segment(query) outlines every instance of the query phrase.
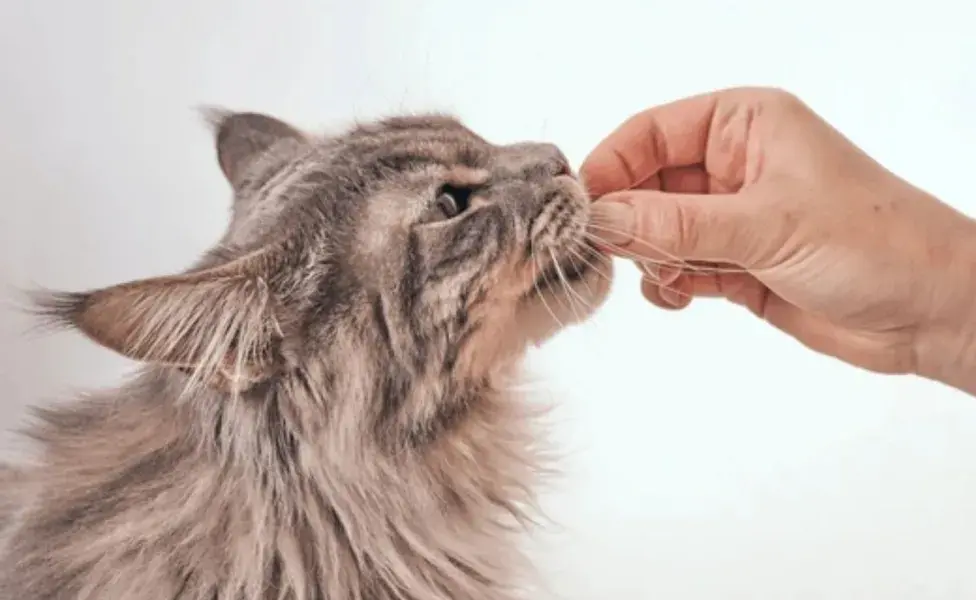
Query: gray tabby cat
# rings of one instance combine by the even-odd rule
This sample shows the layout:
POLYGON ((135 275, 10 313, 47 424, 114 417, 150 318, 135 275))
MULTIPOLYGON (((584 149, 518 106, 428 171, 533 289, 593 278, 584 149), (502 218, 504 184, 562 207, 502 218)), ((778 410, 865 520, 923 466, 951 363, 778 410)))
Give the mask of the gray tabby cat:
POLYGON ((41 313, 144 365, 129 383, 41 411, 32 433, 43 449, 36 466, 0 469, 0 597, 4 600, 497 600, 518 597, 520 559, 515 536, 530 514, 535 479, 542 467, 531 409, 510 391, 523 350, 590 314, 608 294, 608 270, 597 270, 598 252, 586 241, 587 197, 558 148, 543 144, 493 145, 446 116, 401 117, 360 125, 334 137, 312 136, 267 115, 223 112, 213 116, 218 159, 235 197, 230 226, 218 245, 185 273, 136 281, 85 293, 57 293, 41 298, 41 313))

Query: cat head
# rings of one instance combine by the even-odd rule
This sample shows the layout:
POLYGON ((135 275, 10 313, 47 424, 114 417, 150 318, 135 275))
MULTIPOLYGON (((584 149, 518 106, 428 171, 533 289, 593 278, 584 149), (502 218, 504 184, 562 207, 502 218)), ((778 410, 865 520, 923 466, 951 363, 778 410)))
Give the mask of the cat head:
POLYGON ((585 319, 607 296, 611 263, 586 241, 589 200, 562 153, 551 144, 490 144, 451 117, 434 115, 393 118, 359 125, 336 136, 315 136, 263 114, 214 112, 212 116, 218 162, 235 196, 230 224, 221 242, 187 272, 126 283, 94 291, 51 295, 43 302, 45 313, 83 332, 94 341, 132 359, 188 372, 205 384, 238 390, 271 383, 324 361, 338 364, 364 354, 406 374, 441 370, 458 377, 479 378, 572 323, 585 319))

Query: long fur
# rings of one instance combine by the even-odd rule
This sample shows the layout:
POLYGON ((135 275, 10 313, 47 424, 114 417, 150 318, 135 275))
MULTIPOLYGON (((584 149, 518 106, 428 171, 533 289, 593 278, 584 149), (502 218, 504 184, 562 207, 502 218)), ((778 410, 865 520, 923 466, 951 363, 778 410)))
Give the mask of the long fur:
MULTIPOLYGON (((579 251, 587 201, 578 185, 564 177, 564 157, 545 145, 492 146, 447 117, 403 118, 363 125, 338 138, 315 139, 265 115, 213 113, 218 159, 235 192, 234 214, 226 237, 187 273, 136 281, 89 292, 48 295, 38 306, 39 315, 76 329, 103 346, 144 363, 132 379, 116 388, 89 394, 59 406, 38 409, 30 434, 41 450, 34 467, 0 467, 0 599, 33 600, 502 600, 519 598, 529 566, 519 552, 518 534, 534 519, 535 489, 546 470, 545 441, 531 406, 513 392, 524 346, 550 337, 577 311, 550 312, 558 297, 540 298, 537 247, 554 259, 579 251), (446 180, 475 182, 485 207, 456 217, 440 215, 434 199, 446 180)), ((594 272, 580 271, 565 292, 590 293, 594 308, 607 292, 594 272)))
POLYGON ((11 526, 18 507, 18 503, 11 492, 20 484, 23 476, 20 471, 8 465, 0 463, 0 539, 2 539, 3 532, 11 526))

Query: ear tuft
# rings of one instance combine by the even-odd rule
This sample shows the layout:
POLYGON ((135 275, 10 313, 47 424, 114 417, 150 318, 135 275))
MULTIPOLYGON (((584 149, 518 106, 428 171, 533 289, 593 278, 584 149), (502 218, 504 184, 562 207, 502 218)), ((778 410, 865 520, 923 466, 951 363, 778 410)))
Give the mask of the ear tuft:
POLYGON ((282 141, 303 142, 307 140, 304 134, 290 125, 276 118, 264 114, 249 112, 235 112, 216 107, 203 107, 199 110, 212 129, 215 138, 219 164, 226 178, 236 188, 241 182, 248 169, 262 156, 282 141))
POLYGON ((233 114, 233 111, 220 106, 202 105, 196 109, 208 127, 214 135, 218 132, 223 121, 233 114))
POLYGON ((45 291, 36 291, 30 294, 31 306, 31 312, 40 320, 42 325, 55 330, 74 328, 77 317, 84 312, 85 307, 91 295, 84 293, 45 291))
POLYGON ((213 269, 174 276, 139 280, 85 293, 44 292, 33 294, 34 313, 52 327, 77 329, 94 342, 133 360, 190 370, 196 380, 224 388, 242 389, 269 378, 280 365, 281 308, 261 273, 265 269, 274 269, 275 259, 267 252, 259 252, 213 269))

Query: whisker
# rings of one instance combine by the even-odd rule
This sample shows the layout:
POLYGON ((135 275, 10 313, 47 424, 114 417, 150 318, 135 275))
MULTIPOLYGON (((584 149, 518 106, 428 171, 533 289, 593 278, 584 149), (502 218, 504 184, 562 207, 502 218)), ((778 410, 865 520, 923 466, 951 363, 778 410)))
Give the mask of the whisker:
POLYGON ((533 258, 533 286, 540 301, 553 319, 555 323, 564 328, 565 326, 545 300, 544 294, 539 287, 538 280, 541 274, 537 256, 532 249, 530 244, 530 253, 533 258))
POLYGON ((693 274, 704 275, 739 274, 749 274, 748 270, 740 268, 732 268, 690 263, 686 261, 675 261, 650 258, 625 249, 602 238, 592 234, 588 234, 589 238, 593 241, 610 248, 624 257, 635 261, 635 262, 679 269, 693 274))
MULTIPOLYGON (((666 266, 679 266, 690 271, 697 271, 711 273, 748 273, 748 270, 740 267, 729 267, 702 265, 696 265, 667 252, 648 241, 639 237, 633 237, 634 241, 642 244, 654 251, 668 257, 669 261, 656 260, 630 253, 631 257, 640 260, 653 261, 666 266)), ((587 237, 627 255, 628 251, 616 244, 610 242, 602 237, 592 232, 588 232, 587 237)), ((588 228, 610 233, 631 235, 621 231, 595 223, 590 223, 588 228)))
MULTIPOLYGON (((574 316, 578 318, 572 298, 565 293, 565 289, 561 277, 552 249, 548 249, 550 263, 556 270, 555 278, 558 289, 554 291, 563 293, 564 299, 566 304, 574 316)), ((548 269, 546 273, 548 276, 548 269)))
POLYGON ((696 265, 680 259, 671 260, 665 259, 658 259, 644 256, 631 250, 628 250, 617 245, 594 233, 589 232, 585 235, 589 240, 612 249, 623 257, 639 262, 647 263, 674 268, 687 268, 690 270, 702 270, 710 268, 704 265, 696 265))
POLYGON ((640 265, 641 271, 650 279, 661 287, 667 287, 668 290, 680 296, 688 298, 693 298, 692 294, 680 290, 674 287, 670 284, 664 284, 659 275, 653 273, 648 270, 646 265, 640 265))
MULTIPOLYGON (((561 266, 556 259, 556 258, 551 248, 548 252, 552 258, 552 262, 555 267, 558 276, 567 295, 567 299, 571 302, 574 295, 588 310, 593 308, 573 290, 561 266)), ((575 304, 573 307, 574 313, 578 320, 581 320, 581 316, 575 310, 575 304)))
MULTIPOLYGON (((612 257, 591 247, 584 246, 583 248, 589 252, 590 256, 608 264, 612 264, 612 257)), ((668 263, 651 259, 647 261, 648 263, 662 265, 676 268, 676 266, 668 263)), ((636 260, 642 258, 635 255, 631 256, 628 257, 634 258, 638 268, 642 268, 645 264, 645 261, 636 260)))
MULTIPOLYGON (((569 249, 570 254, 569 259, 575 270, 580 270, 579 266, 574 259, 580 256, 574 248, 569 249)), ((593 298, 594 294, 592 289, 589 285, 585 278, 581 280, 584 286, 589 297, 593 298)))
MULTIPOLYGON (((604 278, 607 282, 612 283, 612 278, 606 273, 601 270, 598 265, 595 265, 589 261, 577 250, 572 250, 573 254, 591 268, 598 274, 604 278)), ((602 256, 594 250, 584 246, 583 248, 595 253, 601 258, 605 259, 609 262, 609 257, 602 256)))
POLYGON ((548 270, 543 266, 540 259, 537 255, 535 259, 539 267, 540 277, 544 282, 547 289, 551 294, 553 299, 556 300, 560 298, 550 278, 548 270))
MULTIPOLYGON (((659 285, 663 285, 659 276, 651 271, 649 269, 648 265, 642 263, 638 263, 638 268, 650 279, 659 285)), ((611 259, 607 256, 594 249, 583 247, 586 249, 594 256, 609 262, 611 259)), ((691 297, 691 294, 673 288, 669 286, 669 289, 680 296, 691 297)), ((592 267, 609 282, 611 282, 611 278, 600 271, 590 263, 586 263, 592 267)), ((581 259, 585 260, 581 255, 581 259)))

